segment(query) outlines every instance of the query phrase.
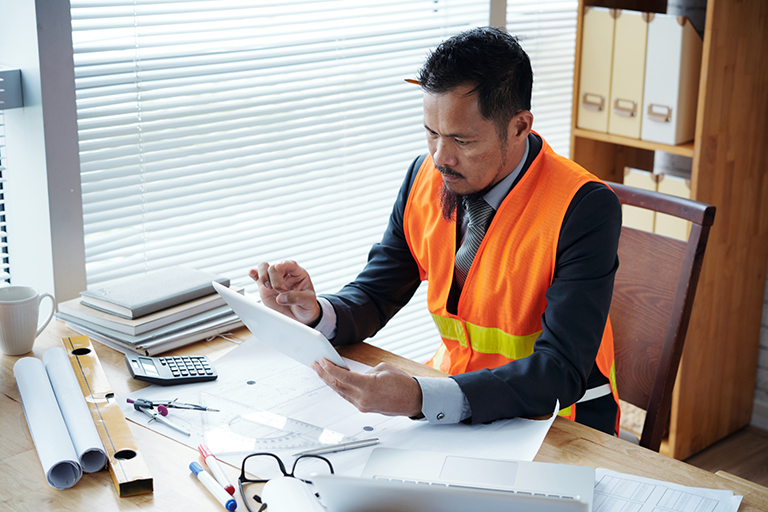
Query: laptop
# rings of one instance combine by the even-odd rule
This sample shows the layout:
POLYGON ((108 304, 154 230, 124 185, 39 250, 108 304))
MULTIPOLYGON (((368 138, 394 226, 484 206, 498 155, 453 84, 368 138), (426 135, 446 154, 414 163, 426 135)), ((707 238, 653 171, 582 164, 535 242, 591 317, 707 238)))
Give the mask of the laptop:
POLYGON ((534 510, 538 512, 591 512, 596 471, 589 467, 521 461, 484 459, 433 452, 378 448, 373 450, 360 478, 331 475, 314 475, 312 481, 322 502, 331 512, 379 512, 399 510, 413 512, 455 512, 471 510, 481 510, 487 512, 513 512, 534 510))
POLYGON ((332 345, 321 333, 258 302, 254 297, 240 294, 216 282, 211 282, 214 288, 259 341, 308 366, 325 357, 340 367, 349 367, 332 345))

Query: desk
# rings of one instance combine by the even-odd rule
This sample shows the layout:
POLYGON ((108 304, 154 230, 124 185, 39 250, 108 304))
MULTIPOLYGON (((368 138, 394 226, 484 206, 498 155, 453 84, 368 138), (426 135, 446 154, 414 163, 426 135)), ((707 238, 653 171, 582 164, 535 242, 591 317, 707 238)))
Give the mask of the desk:
MULTIPOLYGON (((71 489, 60 491, 49 487, 44 477, 26 422, 13 376, 12 368, 18 357, 0 355, 2 393, 0 397, 0 508, 7 510, 64 510, 79 511, 88 509, 104 511, 141 509, 163 511, 184 509, 220 512, 224 509, 209 495, 188 469, 189 462, 199 459, 196 450, 169 439, 147 428, 128 422, 136 443, 148 466, 154 481, 154 493, 122 498, 118 498, 108 470, 86 475, 71 489)), ((740 512, 768 511, 768 489, 713 474, 557 417, 535 460, 599 467, 692 486, 728 489, 744 496, 740 512)), ((119 396, 124 396, 147 385, 129 377, 122 354, 96 342, 92 342, 113 390, 119 396)), ((371 365, 383 360, 398 365, 412 374, 433 375, 439 372, 368 345, 361 343, 340 349, 343 356, 371 365)), ((61 345, 61 338, 78 335, 54 320, 37 340, 31 354, 40 359, 47 348, 61 345)), ((214 360, 236 347, 236 343, 217 338, 209 342, 196 344, 171 352, 179 355, 204 353, 214 360)), ((235 483, 240 470, 224 464, 225 472, 235 483)), ((243 341, 251 337, 247 329, 240 329, 231 337, 243 341)), ((238 492, 238 510, 245 510, 238 492)))

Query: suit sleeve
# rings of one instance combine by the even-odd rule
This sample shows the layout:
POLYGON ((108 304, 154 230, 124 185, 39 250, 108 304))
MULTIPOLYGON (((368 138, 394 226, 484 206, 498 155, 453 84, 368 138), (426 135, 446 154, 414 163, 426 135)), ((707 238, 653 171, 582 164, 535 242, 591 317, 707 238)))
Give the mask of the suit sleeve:
POLYGON ((494 369, 485 369, 454 376, 468 400, 472 412, 471 423, 480 423, 506 418, 550 414, 559 398, 561 409, 579 400, 587 388, 587 382, 595 363, 610 306, 615 273, 618 267, 617 247, 621 226, 621 208, 615 195, 607 186, 597 183, 588 183, 574 197, 566 215, 559 239, 553 281, 546 293, 547 306, 542 317, 542 333, 535 343, 532 355, 494 369))
POLYGON ((337 315, 336 336, 329 341, 336 346, 361 341, 376 334, 412 297, 421 282, 417 264, 412 255, 405 238, 403 227, 404 212, 411 186, 424 158, 422 156, 413 161, 409 168, 394 205, 387 228, 380 243, 374 244, 369 253, 367 264, 355 280, 341 289, 336 295, 323 295, 332 305, 337 315))

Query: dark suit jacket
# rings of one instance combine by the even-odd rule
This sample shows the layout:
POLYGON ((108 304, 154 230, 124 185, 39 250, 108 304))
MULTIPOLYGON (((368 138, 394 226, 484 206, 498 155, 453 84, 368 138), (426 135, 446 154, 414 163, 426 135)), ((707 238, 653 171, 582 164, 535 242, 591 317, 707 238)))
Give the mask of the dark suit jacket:
MULTIPOLYGON (((578 191, 568 208, 561 230, 557 251, 554 279, 546 294, 547 307, 542 319, 543 332, 536 342, 531 356, 494 369, 481 370, 453 376, 468 399, 472 412, 471 423, 486 422, 501 418, 550 414, 557 398, 563 408, 580 399, 586 389, 608 382, 594 364, 609 310, 615 272, 618 266, 617 249, 621 223, 621 208, 617 198, 609 188, 599 183, 588 183, 578 191)), ((423 155, 411 164, 394 205, 389 224, 381 242, 372 246, 366 266, 356 279, 336 294, 325 296, 332 304, 337 315, 337 331, 332 343, 338 345, 361 341, 375 334, 412 296, 420 283, 419 271, 403 234, 403 214, 412 183, 423 160, 423 155)), ((608 396, 609 400, 595 400, 604 418, 598 428, 612 433, 617 404, 608 396)), ((529 155, 515 186, 542 148, 541 138, 531 133, 529 155)), ((580 403, 577 409, 577 422, 582 408, 580 403)))

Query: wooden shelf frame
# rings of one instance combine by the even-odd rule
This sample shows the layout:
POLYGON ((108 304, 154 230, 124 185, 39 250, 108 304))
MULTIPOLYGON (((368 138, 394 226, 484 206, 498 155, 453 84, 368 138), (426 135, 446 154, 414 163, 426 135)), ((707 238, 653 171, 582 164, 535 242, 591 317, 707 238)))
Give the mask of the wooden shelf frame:
POLYGON ((692 158, 694 154, 694 142, 674 146, 625 137, 606 133, 602 133, 578 128, 573 128, 574 137, 599 141, 640 149, 655 151, 661 151, 672 154, 685 157, 692 158))
POLYGON ((585 5, 666 13, 666 0, 579 0, 574 83, 571 158, 604 180, 622 182, 624 166, 652 171, 655 150, 692 158, 691 194, 693 199, 717 206, 717 216, 711 232, 672 403, 669 436, 661 452, 682 460, 750 423, 752 411, 768 258, 768 116, 768 10, 768 3, 733 0, 708 0, 694 142, 678 146, 670 146, 588 131, 576 127, 583 10, 585 5))

